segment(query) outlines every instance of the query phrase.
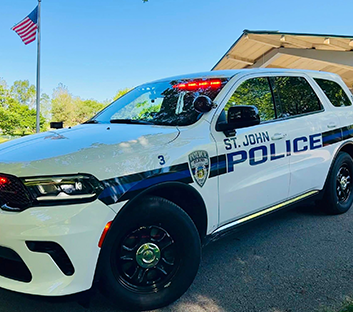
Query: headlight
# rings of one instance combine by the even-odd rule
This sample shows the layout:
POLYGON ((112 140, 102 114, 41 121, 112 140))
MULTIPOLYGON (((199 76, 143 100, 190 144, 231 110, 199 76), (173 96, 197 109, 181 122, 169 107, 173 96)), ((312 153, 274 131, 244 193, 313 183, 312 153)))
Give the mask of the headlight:
POLYGON ((102 190, 102 185, 96 178, 90 175, 85 175, 83 175, 43 177, 33 178, 24 178, 22 181, 35 200, 40 204, 52 203, 56 204, 60 204, 64 202, 83 202, 95 200, 102 190))

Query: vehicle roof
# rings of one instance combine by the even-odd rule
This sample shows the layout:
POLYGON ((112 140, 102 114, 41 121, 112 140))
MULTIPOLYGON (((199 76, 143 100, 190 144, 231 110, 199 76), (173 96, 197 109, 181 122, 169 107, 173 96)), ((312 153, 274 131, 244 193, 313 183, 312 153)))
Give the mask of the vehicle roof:
POLYGON ((332 73, 327 72, 310 70, 296 69, 289 69, 267 68, 254 68, 252 69, 247 69, 225 70, 219 70, 204 72, 194 73, 168 77, 156 80, 151 82, 152 83, 168 81, 176 80, 189 79, 196 79, 196 78, 200 79, 221 78, 231 78, 237 74, 265 73, 282 73, 280 74, 289 73, 305 73, 311 76, 318 76, 323 77, 328 76, 333 77, 337 77, 337 75, 332 73))

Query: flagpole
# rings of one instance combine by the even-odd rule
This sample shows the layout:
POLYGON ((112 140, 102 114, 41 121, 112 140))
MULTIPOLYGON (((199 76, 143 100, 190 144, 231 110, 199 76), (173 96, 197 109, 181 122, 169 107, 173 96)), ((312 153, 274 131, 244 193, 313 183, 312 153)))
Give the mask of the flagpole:
POLYGON ((41 14, 41 0, 38 0, 38 5, 37 26, 37 69, 36 90, 36 132, 39 133, 40 131, 40 38, 40 33, 41 27, 40 29, 41 20, 40 22, 41 14))

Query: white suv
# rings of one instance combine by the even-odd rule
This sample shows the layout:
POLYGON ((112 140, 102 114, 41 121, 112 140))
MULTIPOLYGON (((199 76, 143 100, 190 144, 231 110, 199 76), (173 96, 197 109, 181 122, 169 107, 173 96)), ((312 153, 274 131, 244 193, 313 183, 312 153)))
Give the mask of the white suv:
POLYGON ((267 69, 218 71, 175 77, 141 85, 113 103, 86 123, 72 128, 38 134, 0 144, 0 287, 25 293, 49 296, 61 296, 90 289, 95 281, 115 304, 130 310, 153 309, 169 304, 181 296, 193 281, 199 266, 202 245, 227 231, 254 219, 306 199, 321 201, 319 205, 331 214, 345 213, 352 205, 353 141, 353 119, 352 96, 343 81, 336 75, 324 72, 267 69))

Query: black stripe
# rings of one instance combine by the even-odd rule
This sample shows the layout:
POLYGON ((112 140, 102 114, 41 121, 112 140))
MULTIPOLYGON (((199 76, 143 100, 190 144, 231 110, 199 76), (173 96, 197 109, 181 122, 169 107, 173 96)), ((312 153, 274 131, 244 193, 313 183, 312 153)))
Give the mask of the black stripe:
POLYGON ((351 126, 344 127, 342 128, 342 132, 343 140, 345 140, 353 137, 353 125, 349 125, 351 126))
POLYGON ((342 129, 344 128, 341 128, 337 129, 329 131, 322 133, 323 146, 331 145, 332 144, 342 141, 342 129))
POLYGON ((143 172, 119 177, 102 181, 105 188, 98 198, 107 205, 116 203, 130 198, 135 193, 139 193, 151 186, 160 183, 168 181, 176 181, 191 184, 193 182, 187 162, 182 164, 176 165, 143 172))
POLYGON ((215 156, 211 158, 211 167, 209 179, 226 173, 226 155, 222 154, 224 155, 215 156))
POLYGON ((211 178, 218 175, 218 156, 215 156, 211 158, 211 166, 209 178, 211 178))

